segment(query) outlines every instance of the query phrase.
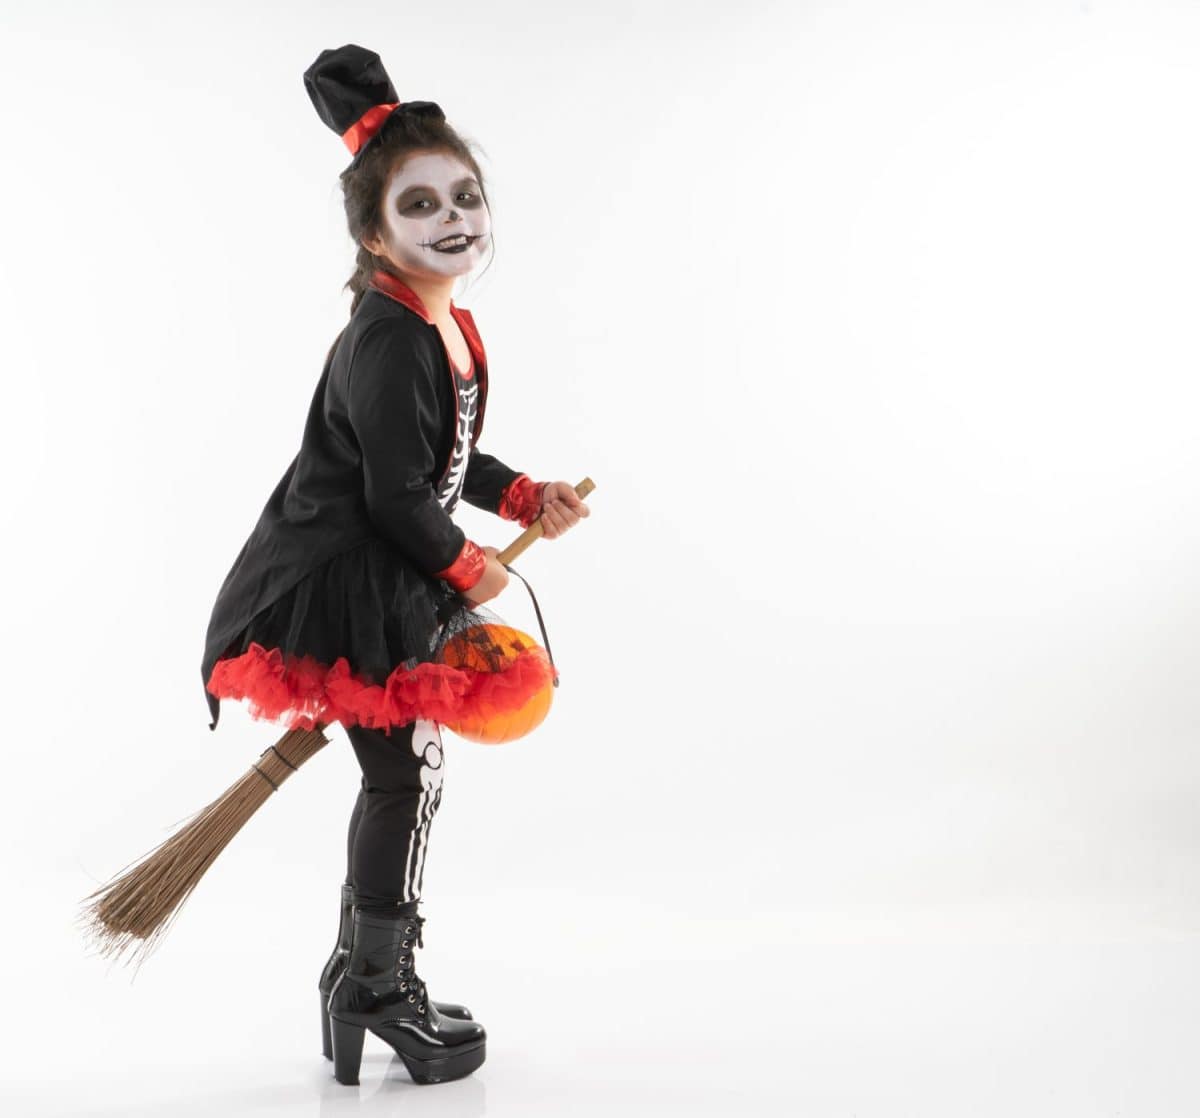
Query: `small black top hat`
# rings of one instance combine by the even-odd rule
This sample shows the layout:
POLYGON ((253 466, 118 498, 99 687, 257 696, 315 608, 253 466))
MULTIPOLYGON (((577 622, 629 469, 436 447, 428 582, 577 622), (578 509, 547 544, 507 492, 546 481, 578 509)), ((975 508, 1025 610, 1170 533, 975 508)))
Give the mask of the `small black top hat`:
POLYGON ((354 157, 346 170, 355 166, 370 143, 379 134, 387 120, 396 112, 411 112, 441 120, 445 115, 436 103, 427 101, 401 102, 378 54, 355 44, 347 44, 339 48, 323 50, 304 74, 305 88, 322 121, 339 135, 354 157))

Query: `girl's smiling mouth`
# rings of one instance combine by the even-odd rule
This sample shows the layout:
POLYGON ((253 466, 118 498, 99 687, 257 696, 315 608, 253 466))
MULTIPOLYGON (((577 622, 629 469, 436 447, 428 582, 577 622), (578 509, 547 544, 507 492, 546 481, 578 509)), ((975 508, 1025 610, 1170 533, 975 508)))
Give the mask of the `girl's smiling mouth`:
POLYGON ((429 247, 441 252, 458 252, 465 251, 480 235, 453 234, 437 241, 429 243, 429 247))

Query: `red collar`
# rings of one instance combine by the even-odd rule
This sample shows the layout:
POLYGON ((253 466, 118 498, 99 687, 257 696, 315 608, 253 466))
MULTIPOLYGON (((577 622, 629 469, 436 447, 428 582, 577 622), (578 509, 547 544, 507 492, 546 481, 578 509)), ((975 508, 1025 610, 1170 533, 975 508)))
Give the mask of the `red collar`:
MULTIPOLYGON (((435 325, 422 299, 411 287, 394 274, 382 269, 376 269, 369 285, 415 312, 429 325, 435 325)), ((487 362, 482 343, 470 311, 459 307, 451 299, 449 312, 461 328, 477 368, 487 362)))
MULTIPOLYGON (((413 310, 428 324, 434 324, 422 299, 411 287, 394 274, 380 268, 373 273, 370 285, 413 310)), ((451 313, 456 307, 451 299, 451 313)))

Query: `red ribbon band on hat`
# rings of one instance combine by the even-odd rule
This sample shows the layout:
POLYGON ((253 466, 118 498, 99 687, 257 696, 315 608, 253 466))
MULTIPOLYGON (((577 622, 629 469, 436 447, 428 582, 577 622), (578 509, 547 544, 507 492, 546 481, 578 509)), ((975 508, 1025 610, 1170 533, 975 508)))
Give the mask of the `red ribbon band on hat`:
POLYGON ((342 139, 351 153, 356 155, 361 148, 379 129, 385 120, 401 103, 384 103, 371 107, 352 125, 342 135, 342 139))

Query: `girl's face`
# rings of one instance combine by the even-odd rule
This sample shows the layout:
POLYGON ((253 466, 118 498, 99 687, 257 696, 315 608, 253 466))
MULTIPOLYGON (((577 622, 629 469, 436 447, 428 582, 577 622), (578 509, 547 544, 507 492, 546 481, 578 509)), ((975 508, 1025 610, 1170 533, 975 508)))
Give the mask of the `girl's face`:
POLYGON ((371 251, 390 260, 399 271, 441 278, 465 275, 478 265, 490 240, 490 214, 471 169, 458 159, 444 152, 420 152, 410 155, 391 176, 384 190, 380 236, 364 243, 371 251))

